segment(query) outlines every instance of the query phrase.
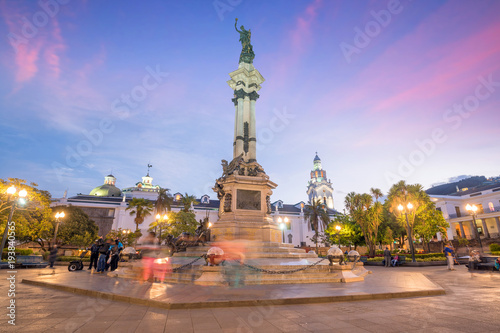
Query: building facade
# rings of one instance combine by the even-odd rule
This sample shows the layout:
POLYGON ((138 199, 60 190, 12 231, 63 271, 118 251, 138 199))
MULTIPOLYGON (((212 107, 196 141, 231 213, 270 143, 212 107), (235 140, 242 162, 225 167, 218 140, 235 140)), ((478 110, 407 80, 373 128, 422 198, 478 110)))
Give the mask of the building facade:
POLYGON ((477 231, 482 239, 486 239, 500 237, 500 182, 496 183, 483 186, 479 186, 471 189, 468 188, 460 189, 455 193, 447 195, 442 195, 430 194, 431 199, 435 204, 437 209, 441 211, 443 216, 450 226, 447 231, 448 240, 461 238, 472 239, 476 238, 475 230, 477 225, 477 231), (474 219, 471 212, 466 209, 467 205, 474 205, 478 208, 476 212, 476 225, 474 225, 474 219))
MULTIPOLYGON (((93 189, 89 195, 80 194, 69 198, 65 196, 52 202, 52 206, 59 206, 72 205, 81 208, 99 226, 99 236, 105 236, 113 229, 129 230, 134 231, 136 227, 133 216, 127 210, 128 204, 132 198, 142 198, 155 201, 161 186, 153 185, 153 179, 149 173, 132 187, 125 188, 121 190, 116 186, 116 178, 112 175, 105 176, 104 184, 93 189)), ((305 218, 304 210, 307 204, 303 201, 295 204, 285 204, 281 199, 271 203, 272 209, 271 217, 278 225, 282 222, 282 242, 297 246, 313 246, 311 239, 316 233, 311 225, 305 218)), ((333 208, 333 188, 330 182, 326 180, 326 171, 322 169, 320 158, 316 155, 314 162, 314 167, 308 186, 307 195, 311 198, 323 200, 330 216, 338 214, 333 208)), ((198 204, 192 206, 191 210, 195 215, 197 221, 208 218, 211 223, 217 223, 220 200, 214 200, 206 194, 197 199, 198 204)), ((178 212, 183 208, 181 193, 177 192, 172 194, 173 198, 172 211, 178 212)), ((155 220, 155 216, 151 213, 140 226, 141 232, 144 234, 155 220)), ((324 231, 323 226, 319 226, 319 233, 324 231)))

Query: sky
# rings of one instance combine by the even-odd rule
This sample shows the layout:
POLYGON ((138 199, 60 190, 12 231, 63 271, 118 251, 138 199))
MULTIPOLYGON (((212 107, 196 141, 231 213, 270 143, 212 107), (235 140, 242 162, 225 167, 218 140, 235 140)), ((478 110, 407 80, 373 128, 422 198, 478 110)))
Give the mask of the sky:
POLYGON ((112 172, 120 188, 131 187, 145 176, 149 162, 154 183, 177 192, 216 197, 211 188, 222 172, 220 161, 232 159, 234 111, 228 73, 237 69, 241 45, 233 23, 251 30, 255 66, 265 79, 256 105, 257 131, 257 160, 278 186, 271 199, 294 203, 307 200, 306 190, 316 151, 334 187, 335 208, 342 209, 345 195, 350 192, 364 193, 375 187, 385 192, 400 179, 428 187, 460 175, 499 176, 500 157, 500 1, 360 1, 196 0, 188 1, 79 1, 57 0, 26 1, 0 0, 0 178, 20 178, 33 181, 56 197, 88 193, 112 172))

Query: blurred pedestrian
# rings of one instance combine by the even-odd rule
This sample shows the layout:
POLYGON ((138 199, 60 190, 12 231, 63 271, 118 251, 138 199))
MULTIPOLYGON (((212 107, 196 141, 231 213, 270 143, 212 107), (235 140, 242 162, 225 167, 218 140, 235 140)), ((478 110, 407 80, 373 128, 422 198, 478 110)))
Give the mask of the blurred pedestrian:
POLYGON ((455 270, 454 267, 454 252, 452 246, 449 244, 448 243, 444 250, 444 253, 447 259, 447 264, 448 270, 455 270))
POLYGON ((391 261, 391 253, 388 246, 386 248, 383 253, 384 254, 385 266, 386 267, 390 267, 391 261))
POLYGON ((58 250, 57 249, 57 245, 54 245, 50 251, 49 260, 50 264, 50 268, 54 269, 54 264, 57 258, 57 254, 58 250))

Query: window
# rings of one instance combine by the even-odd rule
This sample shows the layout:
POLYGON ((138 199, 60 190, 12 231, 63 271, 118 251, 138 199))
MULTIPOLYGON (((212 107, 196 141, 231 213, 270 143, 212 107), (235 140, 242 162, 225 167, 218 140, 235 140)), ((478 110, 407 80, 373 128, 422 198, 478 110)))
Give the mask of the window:
POLYGON ((492 202, 488 202, 490 203, 488 204, 490 212, 494 212, 495 210, 494 206, 492 202))
POLYGON ((292 234, 289 234, 288 237, 288 243, 292 244, 292 240, 293 238, 292 234))
POLYGON ((459 226, 457 226, 456 229, 456 233, 457 237, 461 238, 462 237, 461 234, 459 226))
POLYGON ((442 209, 439 207, 435 209, 438 210, 436 211, 442 212, 442 209))
POLYGON ((114 209, 109 209, 108 212, 108 217, 114 217, 114 209))
POLYGON ((455 206, 455 209, 457 217, 461 217, 461 215, 460 208, 457 206, 455 206))

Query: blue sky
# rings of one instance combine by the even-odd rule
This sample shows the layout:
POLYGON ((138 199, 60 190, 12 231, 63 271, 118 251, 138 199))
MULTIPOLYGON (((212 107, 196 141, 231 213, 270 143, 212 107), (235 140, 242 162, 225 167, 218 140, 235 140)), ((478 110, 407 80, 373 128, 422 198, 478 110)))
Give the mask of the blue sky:
POLYGON ((256 56, 253 64, 265 78, 257 105, 258 161, 278 186, 272 198, 294 203, 306 199, 305 191, 316 150, 335 188, 336 207, 341 208, 346 192, 367 192, 374 186, 385 192, 399 179, 428 186, 459 175, 497 176, 499 163, 500 49, 500 2, 496 1, 204 1, 69 1, 41 0, 42 5, 33 1, 0 1, 0 89, 2 178, 16 177, 35 182, 58 198, 67 188, 69 195, 88 192, 113 171, 119 188, 133 186, 146 172, 149 161, 154 182, 171 190, 215 197, 210 188, 221 173, 220 159, 231 159, 234 113, 228 73, 236 69, 241 47, 234 26, 234 19, 252 30, 252 42, 256 56), (132 94, 129 104, 121 100, 132 94), (156 80, 147 76, 156 71, 156 80))

